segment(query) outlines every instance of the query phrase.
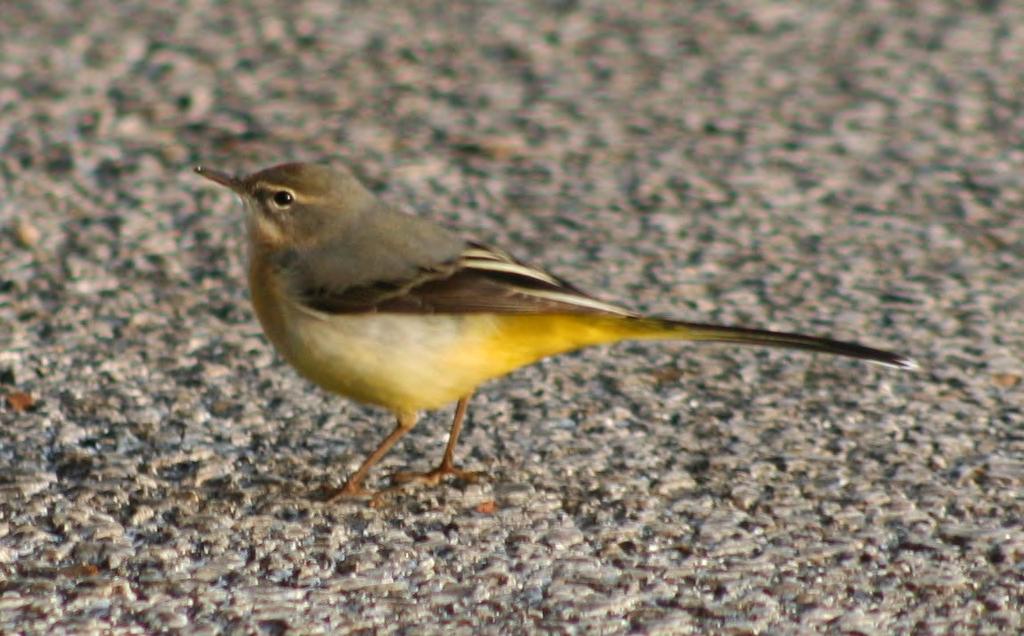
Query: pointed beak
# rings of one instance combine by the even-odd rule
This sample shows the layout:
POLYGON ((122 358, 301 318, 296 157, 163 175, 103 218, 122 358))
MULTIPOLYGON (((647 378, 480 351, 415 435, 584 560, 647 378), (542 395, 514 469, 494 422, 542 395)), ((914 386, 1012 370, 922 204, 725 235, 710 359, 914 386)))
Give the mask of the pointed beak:
POLYGON ((193 169, 198 174, 218 184, 226 187, 241 195, 242 189, 242 181, 239 179, 226 173, 210 169, 200 165, 193 169))

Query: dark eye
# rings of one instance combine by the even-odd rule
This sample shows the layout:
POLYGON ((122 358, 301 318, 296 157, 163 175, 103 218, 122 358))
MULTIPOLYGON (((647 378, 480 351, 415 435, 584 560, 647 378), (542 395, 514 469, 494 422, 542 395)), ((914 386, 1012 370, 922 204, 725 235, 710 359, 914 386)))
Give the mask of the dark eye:
POLYGON ((282 190, 277 192, 273 196, 273 202, 279 207, 287 207, 291 205, 294 200, 293 195, 287 191, 282 190))

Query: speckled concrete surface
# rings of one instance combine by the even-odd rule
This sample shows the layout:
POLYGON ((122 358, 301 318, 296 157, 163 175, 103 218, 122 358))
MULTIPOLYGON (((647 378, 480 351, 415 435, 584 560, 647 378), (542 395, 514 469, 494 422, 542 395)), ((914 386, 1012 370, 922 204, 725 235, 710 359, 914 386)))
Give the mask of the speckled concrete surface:
MULTIPOLYGON (((0 42, 0 632, 150 633, 497 632, 791 633, 1008 632, 1020 629, 1024 586, 1024 364, 1024 114, 1024 6, 1016 2, 651 2, 626 10, 618 2, 394 3, 389 2, 4 2, 0 42), (384 509, 318 503, 311 495, 323 482, 338 485, 391 426, 384 414, 323 394, 300 379, 268 348, 246 304, 238 203, 188 171, 198 161, 237 172, 299 159, 353 163, 382 196, 546 267, 603 297, 658 314, 830 334, 913 353, 926 367, 916 375, 803 354, 670 344, 629 344, 553 359, 486 386, 474 401, 459 454, 467 468, 490 471, 488 481, 405 492, 384 509)), ((373 486, 401 467, 427 468, 441 455, 449 412, 429 415, 373 475, 373 486)))

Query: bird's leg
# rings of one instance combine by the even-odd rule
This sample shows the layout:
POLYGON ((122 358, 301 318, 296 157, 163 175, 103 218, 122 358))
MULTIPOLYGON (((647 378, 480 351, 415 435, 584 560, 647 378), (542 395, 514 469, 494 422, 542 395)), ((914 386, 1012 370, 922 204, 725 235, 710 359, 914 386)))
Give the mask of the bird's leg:
POLYGON ((398 473, 393 476, 393 482, 401 484, 413 481, 430 485, 437 485, 444 476, 451 475, 468 482, 472 482, 480 477, 480 473, 473 471, 469 471, 458 468, 454 465, 454 450, 460 433, 470 397, 468 394, 459 400, 455 412, 448 440, 441 463, 435 469, 425 473, 398 473))
POLYGON ((341 488, 329 491, 326 496, 326 502, 334 502, 340 499, 363 496, 370 493, 361 485, 371 469, 392 447, 396 442, 413 428, 418 420, 415 413, 398 413, 396 427, 364 461, 354 474, 350 477, 341 488))

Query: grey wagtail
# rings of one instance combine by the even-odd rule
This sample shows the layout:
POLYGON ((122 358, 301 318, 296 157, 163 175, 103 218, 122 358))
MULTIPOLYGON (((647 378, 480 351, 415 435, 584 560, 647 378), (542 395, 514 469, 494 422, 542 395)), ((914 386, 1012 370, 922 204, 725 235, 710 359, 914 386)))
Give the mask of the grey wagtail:
POLYGON ((448 474, 469 480, 473 475, 454 466, 454 449, 471 394, 482 383, 549 356, 589 346, 626 340, 670 339, 784 347, 848 356, 896 368, 916 368, 909 357, 856 344, 803 335, 645 317, 596 299, 549 273, 523 264, 502 251, 468 241, 430 221, 411 216, 376 198, 349 170, 289 162, 240 178, 199 166, 195 172, 237 193, 247 209, 251 301, 264 331, 279 352, 302 375, 328 391, 391 410, 398 424, 329 500, 368 493, 362 485, 370 469, 416 424, 419 411, 458 402, 441 464, 428 473, 396 476, 396 482, 415 480, 435 484, 448 474))

